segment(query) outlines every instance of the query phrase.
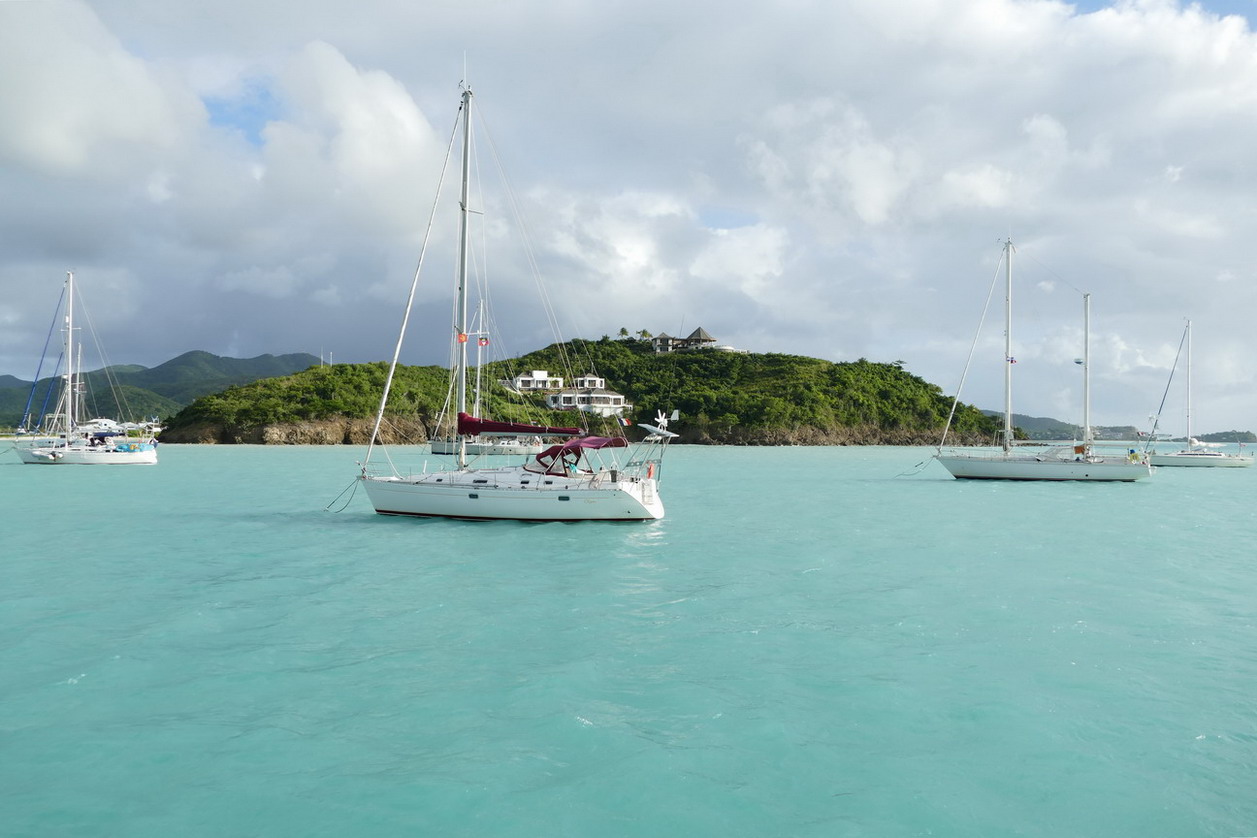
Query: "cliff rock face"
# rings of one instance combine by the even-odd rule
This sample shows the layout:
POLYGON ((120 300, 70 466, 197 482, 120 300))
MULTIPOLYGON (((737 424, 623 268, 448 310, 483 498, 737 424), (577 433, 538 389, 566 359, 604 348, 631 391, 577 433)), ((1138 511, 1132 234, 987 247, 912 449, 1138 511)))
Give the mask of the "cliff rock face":
MULTIPOLYGON (((368 445, 374 420, 337 418, 325 420, 293 423, 279 423, 255 426, 232 426, 209 424, 190 426, 161 433, 160 440, 167 443, 300 445, 332 445, 337 444, 368 445)), ((392 419, 381 426, 379 440, 382 444, 421 444, 428 441, 428 429, 420 421, 392 419)))
MULTIPOLYGON (((207 424, 186 427, 162 433, 160 440, 169 443, 293 445, 368 445, 374 420, 337 418, 325 420, 270 424, 250 427, 207 424)), ((942 430, 923 431, 879 428, 872 426, 821 428, 802 426, 797 428, 749 429, 734 427, 717 434, 678 427, 679 443, 706 445, 828 446, 863 445, 938 445, 942 430)), ((423 444, 429 440, 429 430, 421 421, 392 419, 381 427, 379 442, 386 445, 423 444)), ((990 444, 990 439, 966 439, 951 436, 948 445, 975 444, 990 444)))

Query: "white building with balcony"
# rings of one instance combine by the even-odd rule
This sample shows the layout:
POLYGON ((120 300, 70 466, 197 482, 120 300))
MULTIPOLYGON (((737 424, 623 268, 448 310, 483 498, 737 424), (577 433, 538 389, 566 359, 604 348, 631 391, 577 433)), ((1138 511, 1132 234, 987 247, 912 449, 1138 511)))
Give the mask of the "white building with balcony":
POLYGON ((605 379, 590 372, 575 379, 573 387, 548 394, 546 400, 548 408, 559 410, 578 410, 605 417, 620 416, 634 408, 620 393, 607 389, 605 379))
POLYGON ((565 384, 562 376, 552 376, 545 370, 534 370, 527 373, 521 373, 511 380, 501 382, 503 386, 512 391, 522 393, 555 390, 561 390, 565 384))

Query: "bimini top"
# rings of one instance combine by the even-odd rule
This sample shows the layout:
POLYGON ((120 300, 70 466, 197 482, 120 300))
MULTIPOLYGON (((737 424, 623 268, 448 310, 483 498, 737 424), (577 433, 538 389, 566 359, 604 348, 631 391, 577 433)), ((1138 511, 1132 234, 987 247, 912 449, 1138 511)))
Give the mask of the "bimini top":
POLYGON ((603 437, 587 436, 573 439, 546 449, 536 456, 536 462, 542 466, 544 473, 551 474, 564 474, 568 464, 575 465, 582 453, 583 449, 597 450, 598 449, 627 447, 629 443, 624 437, 603 437))
POLYGON ((502 422, 480 419, 461 412, 458 415, 458 433, 465 436, 503 434, 511 435, 518 434, 561 436, 578 436, 585 432, 579 428, 539 426, 521 423, 502 422))

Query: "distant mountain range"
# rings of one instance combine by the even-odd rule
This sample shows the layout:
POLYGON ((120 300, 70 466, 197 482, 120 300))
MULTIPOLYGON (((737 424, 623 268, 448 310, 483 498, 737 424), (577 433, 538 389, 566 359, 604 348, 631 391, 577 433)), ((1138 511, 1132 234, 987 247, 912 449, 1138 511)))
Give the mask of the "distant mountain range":
MULTIPOLYGON (((320 363, 318 357, 303 352, 278 356, 268 354, 247 359, 229 358, 202 351, 190 351, 151 369, 136 365, 119 365, 86 373, 88 413, 125 421, 137 421, 152 416, 169 417, 199 397, 223 391, 232 386, 248 384, 261 379, 290 375, 320 363), (108 381, 111 377, 117 385, 122 405, 115 404, 108 381)), ((32 382, 4 374, 0 379, 0 428, 18 425, 31 393, 32 382)), ((37 415, 54 410, 60 381, 57 377, 40 379, 30 410, 37 415)))
MULTIPOLYGON (((1072 439, 1080 434, 1081 428, 1079 424, 1069 423, 1047 417, 1034 417, 1023 414, 1012 413, 1013 426, 1023 431, 1030 440, 1053 440, 1072 439)), ((982 410, 987 415, 1002 420, 1003 415, 1002 411, 988 410, 982 410)), ((1131 438, 1137 432, 1131 427, 1131 438)))
MULTIPOLYGON (((1081 426, 1050 418, 1036 417, 1014 413, 1012 419, 1014 427, 1021 429, 1030 440, 1071 440, 1081 435, 1081 426)), ((1135 426, 1095 426, 1093 430, 1097 439, 1104 440, 1135 440, 1140 438, 1141 430, 1135 426)), ((1257 436, 1251 432, 1233 430, 1206 434, 1197 434, 1196 437, 1205 442, 1257 442, 1257 436)), ((1002 420, 1002 411, 982 410, 987 415, 1002 420)))

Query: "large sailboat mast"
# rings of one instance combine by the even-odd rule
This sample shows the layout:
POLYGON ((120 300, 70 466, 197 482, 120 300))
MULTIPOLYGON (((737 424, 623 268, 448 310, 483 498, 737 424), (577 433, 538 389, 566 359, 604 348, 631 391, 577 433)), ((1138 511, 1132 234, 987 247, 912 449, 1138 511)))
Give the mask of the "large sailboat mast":
MULTIPOLYGON (((470 158, 471 128, 470 113, 472 93, 470 87, 465 87, 462 94, 463 142, 461 175, 458 281, 456 303, 456 365, 458 414, 467 413, 467 375, 468 307, 467 289, 468 267, 470 158)), ((458 434, 458 457, 460 468, 466 465, 466 445, 462 435, 458 434)))
POLYGON ((1089 363, 1090 331, 1090 293, 1084 293, 1084 335, 1083 370, 1084 374, 1083 395, 1083 442, 1086 450, 1089 455, 1093 439, 1090 412, 1090 386, 1089 363))
POLYGON ((66 373, 65 405, 67 441, 76 424, 77 418, 78 386, 74 353, 73 331, 74 279, 73 272, 67 271, 66 290, 65 335, 66 373))
POLYGON ((1191 330, 1191 322, 1189 318, 1186 322, 1187 347, 1186 360, 1186 429, 1185 448, 1190 450, 1193 444, 1192 437, 1192 353, 1191 330))
POLYGON ((1005 400, 1004 409, 1003 448, 1005 453, 1011 452, 1013 439, 1012 410, 1012 365, 1014 361, 1012 349, 1012 259, 1014 248, 1010 238, 1005 245, 1006 284, 1005 305, 1005 348, 1004 381, 1005 400))

